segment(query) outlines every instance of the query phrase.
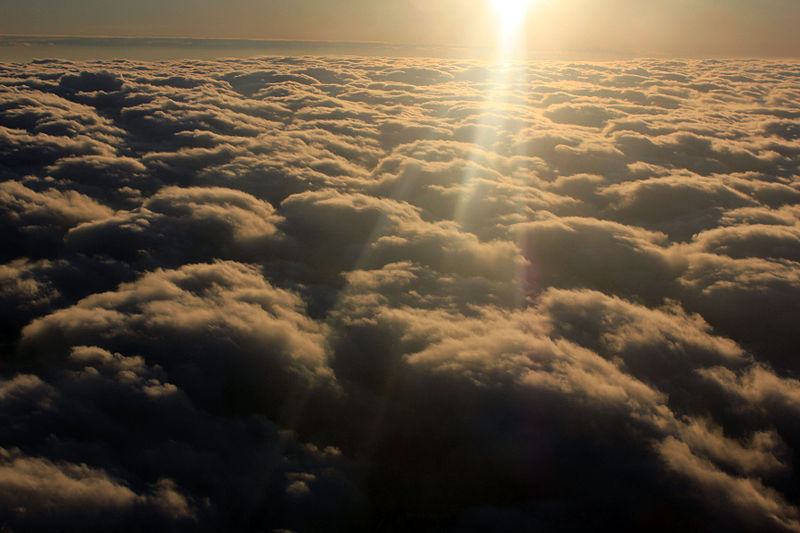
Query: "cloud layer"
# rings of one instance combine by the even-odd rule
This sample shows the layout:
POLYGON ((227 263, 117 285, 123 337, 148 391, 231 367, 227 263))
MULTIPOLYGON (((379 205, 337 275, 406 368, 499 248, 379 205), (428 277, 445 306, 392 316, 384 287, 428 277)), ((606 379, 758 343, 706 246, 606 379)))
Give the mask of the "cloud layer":
POLYGON ((0 525, 13 531, 62 530, 471 531, 699 530, 800 531, 798 329, 800 290, 800 64, 790 62, 645 60, 616 63, 488 63, 416 59, 276 58, 220 61, 75 63, 55 61, 0 65, 0 289, 2 369, 0 386, 0 525))

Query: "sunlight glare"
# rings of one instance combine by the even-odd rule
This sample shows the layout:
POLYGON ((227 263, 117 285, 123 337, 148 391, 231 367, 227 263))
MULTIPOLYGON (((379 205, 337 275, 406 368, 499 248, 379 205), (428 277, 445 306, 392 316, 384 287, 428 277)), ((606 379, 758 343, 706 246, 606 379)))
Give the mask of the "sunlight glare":
POLYGON ((522 22, 528 8, 532 0, 492 0, 493 7, 497 12, 499 16, 503 33, 506 34, 513 32, 522 22))

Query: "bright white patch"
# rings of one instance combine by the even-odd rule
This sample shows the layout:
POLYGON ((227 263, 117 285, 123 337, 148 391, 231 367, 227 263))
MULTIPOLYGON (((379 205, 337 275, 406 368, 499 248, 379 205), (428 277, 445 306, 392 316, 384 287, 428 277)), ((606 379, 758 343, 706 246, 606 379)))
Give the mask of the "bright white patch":
POLYGON ((515 30, 522 22, 526 12, 531 3, 531 0, 492 0, 492 4, 497 11, 501 22, 503 33, 507 34, 515 30))

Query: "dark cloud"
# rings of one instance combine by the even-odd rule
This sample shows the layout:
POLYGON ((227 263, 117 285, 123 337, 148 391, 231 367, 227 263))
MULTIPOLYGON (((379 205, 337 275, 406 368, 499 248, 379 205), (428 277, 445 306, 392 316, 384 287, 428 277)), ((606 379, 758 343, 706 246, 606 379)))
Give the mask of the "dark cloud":
POLYGON ((618 115, 609 109, 599 106, 594 106, 588 105, 576 107, 568 105, 554 107, 543 114, 555 122, 569 124, 592 127, 603 127, 609 119, 613 118, 618 115))
POLYGON ((528 290, 533 296, 548 286, 571 288, 590 288, 652 302, 660 301, 674 292, 673 284, 676 276, 683 270, 685 259, 679 254, 671 253, 666 235, 616 223, 592 218, 564 217, 549 217, 540 221, 524 223, 516 226, 525 256, 529 262, 524 274, 528 290))
POLYGON ((617 63, 493 63, 410 59, 303 57, 148 63, 128 61, 81 63, 46 61, 3 66, 0 75, 0 422, 0 530, 463 531, 800 531, 798 329, 800 290, 800 191, 796 65, 787 62, 642 60, 617 63))
POLYGON ((70 91, 83 92, 91 92, 100 91, 111 92, 120 90, 122 88, 124 81, 122 77, 108 71, 98 71, 94 72, 88 71, 82 71, 78 75, 66 74, 59 81, 59 87, 70 91))

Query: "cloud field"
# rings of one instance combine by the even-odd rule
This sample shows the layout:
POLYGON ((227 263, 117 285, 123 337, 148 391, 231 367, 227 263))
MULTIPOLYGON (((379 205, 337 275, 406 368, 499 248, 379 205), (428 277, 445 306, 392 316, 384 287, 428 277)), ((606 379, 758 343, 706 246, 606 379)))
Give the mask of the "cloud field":
POLYGON ((498 64, 457 60, 287 58, 178 62, 39 62, 0 65, 0 385, 0 527, 5 531, 294 531, 800 531, 800 72, 800 62, 646 60, 597 63, 542 62, 498 64))

